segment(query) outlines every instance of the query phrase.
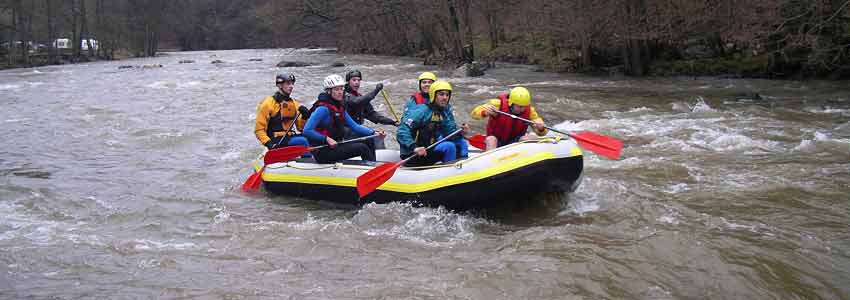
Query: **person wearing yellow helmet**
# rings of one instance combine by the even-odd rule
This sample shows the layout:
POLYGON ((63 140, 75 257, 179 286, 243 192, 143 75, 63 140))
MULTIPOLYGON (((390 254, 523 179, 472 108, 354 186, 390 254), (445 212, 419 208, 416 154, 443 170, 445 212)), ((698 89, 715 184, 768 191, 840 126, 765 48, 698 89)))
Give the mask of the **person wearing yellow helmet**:
POLYGON ((420 105, 425 104, 429 102, 429 90, 431 85, 437 80, 437 76, 431 72, 424 72, 419 75, 418 80, 418 91, 412 94, 408 100, 405 105, 405 110, 414 105, 420 105))
POLYGON ((539 116, 534 108, 531 104, 531 96, 529 91, 524 87, 515 87, 508 93, 499 94, 497 98, 488 100, 488 102, 475 108, 471 113, 472 118, 477 119, 488 119, 487 126, 486 151, 509 144, 517 142, 526 137, 528 123, 496 112, 499 111, 521 117, 533 121, 532 127, 535 133, 539 136, 544 136, 548 131, 545 127, 543 119, 539 116))
POLYGON ((406 162, 408 166, 417 166, 430 165, 440 161, 447 162, 466 157, 468 145, 462 135, 470 128, 465 124, 460 125, 463 130, 460 135, 455 135, 431 149, 426 151, 426 147, 455 131, 457 127, 450 102, 452 95, 452 87, 450 83, 445 81, 437 81, 429 86, 429 103, 421 105, 414 105, 405 111, 397 133, 397 140, 400 146, 400 155, 402 159, 415 155, 418 156, 406 162))

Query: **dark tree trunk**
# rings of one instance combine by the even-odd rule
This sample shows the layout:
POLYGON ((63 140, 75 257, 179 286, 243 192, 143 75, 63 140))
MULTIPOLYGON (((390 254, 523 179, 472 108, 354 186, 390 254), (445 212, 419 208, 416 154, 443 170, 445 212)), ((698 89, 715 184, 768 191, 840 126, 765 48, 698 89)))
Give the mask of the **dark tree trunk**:
POLYGON ((79 15, 78 5, 77 4, 79 0, 72 0, 71 3, 72 8, 71 10, 73 15, 72 20, 72 41, 71 39, 74 60, 78 61, 81 55, 81 49, 82 39, 79 27, 80 20, 79 15))
POLYGON ((86 0, 80 0, 80 12, 81 32, 81 36, 85 41, 87 45, 88 51, 88 56, 93 58, 94 54, 94 49, 93 44, 91 41, 91 37, 88 30, 88 25, 86 4, 86 0))
POLYGON ((454 0, 447 0, 448 7, 450 16, 450 20, 452 25, 452 31, 449 38, 451 39, 451 50, 453 58, 457 60, 463 57, 463 46, 461 36, 460 22, 454 0))
POLYGON ((54 17, 55 19, 55 13, 54 9, 53 0, 45 0, 46 7, 47 11, 47 18, 48 40, 47 46, 48 48, 48 63, 54 63, 58 60, 56 59, 57 53, 54 43, 56 40, 56 27, 54 17))

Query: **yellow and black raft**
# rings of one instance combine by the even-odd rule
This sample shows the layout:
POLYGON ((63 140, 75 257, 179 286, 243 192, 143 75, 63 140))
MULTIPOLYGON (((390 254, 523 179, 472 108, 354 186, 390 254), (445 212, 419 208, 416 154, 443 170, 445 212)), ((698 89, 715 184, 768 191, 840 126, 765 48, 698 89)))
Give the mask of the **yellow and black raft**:
MULTIPOLYGON (((574 140, 557 137, 547 137, 516 143, 485 152, 470 150, 468 158, 445 164, 423 167, 400 167, 390 179, 362 199, 357 195, 356 178, 376 167, 379 163, 356 160, 348 160, 334 164, 318 164, 311 159, 300 159, 270 164, 265 169, 261 176, 265 189, 271 193, 319 200, 323 200, 357 205, 370 202, 383 203, 395 201, 410 202, 431 206, 442 206, 452 209, 472 209, 499 206, 511 201, 525 201, 540 193, 564 193, 573 191, 580 185, 583 166, 582 151, 574 140)), ((378 162, 399 162, 399 155, 397 150, 377 150, 378 162)), ((263 155, 253 162, 255 170, 263 169, 263 155)))

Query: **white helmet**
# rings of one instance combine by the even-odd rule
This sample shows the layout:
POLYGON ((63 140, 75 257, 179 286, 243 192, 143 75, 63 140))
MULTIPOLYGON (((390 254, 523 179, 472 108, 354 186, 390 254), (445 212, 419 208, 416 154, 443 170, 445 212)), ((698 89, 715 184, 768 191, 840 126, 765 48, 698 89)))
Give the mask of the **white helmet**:
POLYGON ((342 76, 335 74, 334 74, 327 76, 324 80, 324 82, 323 87, 326 89, 330 89, 334 87, 340 86, 344 86, 345 82, 342 76))

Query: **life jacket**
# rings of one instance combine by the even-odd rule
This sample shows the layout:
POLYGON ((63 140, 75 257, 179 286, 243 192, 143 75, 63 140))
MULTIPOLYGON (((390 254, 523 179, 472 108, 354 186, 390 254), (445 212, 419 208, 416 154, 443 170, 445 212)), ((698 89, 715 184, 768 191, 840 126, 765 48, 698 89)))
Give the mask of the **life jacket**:
MULTIPOLYGON (((274 94, 276 95, 269 97, 279 105, 279 109, 275 115, 269 117, 266 133, 271 138, 284 135, 284 131, 290 128, 291 124, 296 121, 295 118, 298 110, 299 104, 296 100, 285 96, 279 92, 274 94)), ((297 132, 291 131, 285 134, 288 135, 292 135, 297 132)))
MULTIPOLYGON (((364 112, 367 104, 362 104, 357 105, 346 105, 346 109, 354 121, 359 124, 363 124, 364 120, 364 112)), ((352 89, 346 83, 345 88, 345 97, 351 96, 358 97, 363 96, 359 92, 352 89)))
POLYGON ((432 144, 437 141, 437 138, 442 128, 442 122, 444 118, 442 114, 443 112, 439 110, 432 110, 431 119, 427 124, 419 128, 415 129, 413 134, 416 146, 426 147, 432 144))
MULTIPOLYGON (((515 138, 525 135, 527 130, 528 125, 526 122, 500 114, 498 116, 489 119, 486 127, 487 135, 490 136, 495 136, 500 142, 505 143, 515 138)), ((511 114, 509 101, 507 93, 503 93, 498 96, 501 102, 499 110, 506 113, 511 114)), ((531 110, 530 107, 519 116, 526 119, 529 119, 531 110)))
POLYGON ((322 121, 316 126, 316 131, 337 141, 341 141, 345 134, 345 109, 344 105, 332 99, 328 95, 328 98, 323 98, 321 94, 319 98, 313 105, 310 111, 311 115, 312 115, 314 111, 320 107, 326 107, 330 115, 330 121, 326 128, 322 121))
POLYGON ((413 94, 412 93, 411 97, 414 98, 416 104, 426 104, 428 103, 428 99, 420 92, 417 92, 413 94))

